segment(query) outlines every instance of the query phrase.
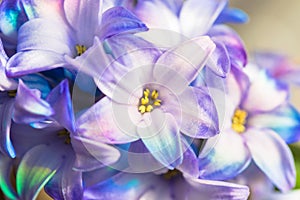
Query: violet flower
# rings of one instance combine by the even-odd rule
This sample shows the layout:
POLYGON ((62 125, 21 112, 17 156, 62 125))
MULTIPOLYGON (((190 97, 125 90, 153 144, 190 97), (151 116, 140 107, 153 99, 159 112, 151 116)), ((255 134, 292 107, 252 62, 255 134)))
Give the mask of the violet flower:
MULTIPOLYGON (((243 171, 249 164, 251 160, 263 171, 276 187, 285 192, 292 188, 295 183, 295 168, 292 154, 284 139, 293 140, 299 137, 299 113, 287 103, 288 92, 286 87, 270 77, 266 71, 258 68, 254 65, 250 65, 245 68, 247 74, 235 69, 231 75, 227 78, 228 96, 226 100, 226 107, 223 126, 220 136, 215 146, 211 151, 205 150, 199 155, 200 177, 206 179, 221 180, 233 178, 243 171), (247 80, 249 76, 250 80, 247 80)), ((207 143, 211 142, 216 143, 212 140, 207 143)))
MULTIPOLYGON (((169 168, 172 169, 182 163, 184 149, 182 149, 180 135, 182 134, 195 138, 208 138, 218 134, 218 119, 214 104, 205 89, 190 87, 189 85, 199 73, 215 46, 208 37, 198 37, 181 44, 174 48, 162 53, 145 41, 134 37, 130 39, 126 37, 127 41, 126 45, 131 47, 136 45, 137 49, 130 51, 125 50, 125 52, 131 52, 120 57, 117 61, 109 62, 108 57, 103 50, 102 59, 102 63, 97 63, 104 68, 100 72, 94 71, 94 78, 96 83, 99 88, 106 96, 81 115, 78 120, 77 131, 81 137, 112 144, 121 144, 133 142, 140 139, 149 151, 160 163, 169 168), (196 56, 191 52, 198 52, 196 56), (139 48, 142 46, 146 48, 139 48)), ((89 70, 86 68, 82 68, 84 71, 89 70)))

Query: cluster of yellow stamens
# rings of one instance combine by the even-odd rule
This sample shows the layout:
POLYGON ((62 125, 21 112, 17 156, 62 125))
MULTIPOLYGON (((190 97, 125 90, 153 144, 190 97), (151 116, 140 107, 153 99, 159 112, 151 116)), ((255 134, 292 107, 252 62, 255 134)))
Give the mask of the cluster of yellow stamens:
POLYGON ((140 113, 150 112, 156 107, 160 106, 161 104, 161 100, 158 99, 159 95, 158 91, 157 90, 153 90, 152 93, 148 88, 143 91, 143 96, 140 100, 140 103, 138 109, 140 113))
POLYGON ((87 49, 84 45, 76 45, 76 48, 77 56, 81 56, 87 49))
POLYGON ((248 115, 246 111, 240 109, 236 109, 236 110, 232 119, 232 129, 238 133, 243 133, 246 129, 245 124, 246 126, 246 122, 247 116, 248 115))
POLYGON ((56 134, 60 137, 65 137, 65 144, 71 144, 71 140, 70 133, 65 129, 60 131, 56 134))
POLYGON ((167 179, 165 180, 170 180, 182 174, 179 170, 175 169, 173 170, 168 170, 168 172, 164 174, 163 173, 163 178, 167 179))
POLYGON ((16 97, 17 91, 18 90, 11 90, 7 92, 8 96, 11 97, 16 97))

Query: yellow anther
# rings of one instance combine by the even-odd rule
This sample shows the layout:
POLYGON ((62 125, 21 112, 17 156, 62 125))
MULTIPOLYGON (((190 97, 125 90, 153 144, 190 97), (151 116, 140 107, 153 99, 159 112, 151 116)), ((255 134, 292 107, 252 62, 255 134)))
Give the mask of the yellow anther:
POLYGON ((151 95, 152 99, 155 99, 153 100, 157 99, 159 94, 158 94, 157 90, 153 90, 151 95))
POLYGON ((11 90, 7 92, 8 96, 11 97, 16 97, 17 91, 18 90, 11 90))
POLYGON ((141 107, 140 105, 138 109, 142 114, 146 112, 146 106, 144 105, 141 105, 141 107))
POLYGON ((153 104, 153 105, 158 106, 162 105, 161 104, 161 100, 155 100, 153 104))
POLYGON ((246 111, 240 109, 236 109, 236 110, 232 119, 232 129, 238 133, 242 133, 245 132, 246 128, 245 126, 246 122, 247 116, 248 115, 246 111))
POLYGON ((148 104, 149 103, 149 99, 146 95, 144 98, 141 98, 141 104, 144 105, 148 104))
POLYGON ((148 105, 146 108, 146 112, 151 112, 153 110, 153 106, 152 105, 148 105))
POLYGON ((147 87, 143 92, 143 96, 140 99, 140 103, 138 109, 141 114, 144 114, 146 112, 150 112, 156 107, 160 106, 161 104, 161 100, 158 99, 159 94, 157 90, 150 91, 147 87), (151 98, 149 98, 149 96, 151 93, 151 98))
POLYGON ((87 49, 84 45, 76 45, 75 49, 76 47, 77 56, 81 56, 87 49))

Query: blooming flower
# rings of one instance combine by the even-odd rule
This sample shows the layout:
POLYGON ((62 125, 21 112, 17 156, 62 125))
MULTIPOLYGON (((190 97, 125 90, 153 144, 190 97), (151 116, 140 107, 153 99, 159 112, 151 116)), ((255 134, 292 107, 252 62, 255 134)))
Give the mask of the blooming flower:
MULTIPOLYGON (((214 48, 214 45, 208 37, 199 37, 182 44, 163 53, 154 48, 143 40, 138 39, 134 37, 128 44, 140 46, 139 44, 148 44, 148 47, 137 49, 125 55, 118 60, 111 63, 111 65, 101 64, 102 67, 109 66, 101 72, 102 76, 97 73, 95 74, 95 81, 100 89, 106 96, 94 105, 78 119, 77 132, 81 137, 113 144, 120 144, 132 142, 141 139, 144 144, 151 154, 161 163, 165 166, 171 169, 179 165, 182 161, 182 155, 184 151, 180 141, 180 133, 193 138, 207 138, 218 134, 218 121, 216 111, 213 103, 210 97, 204 89, 189 87, 189 85, 195 78, 205 64, 208 57, 214 48), (196 57, 190 52, 198 52, 196 57), (124 66, 120 62, 127 64, 124 66)), ((103 55, 103 63, 107 55, 103 55)))
POLYGON ((254 65, 250 65, 245 68, 250 81, 248 83, 246 74, 236 70, 227 78, 228 96, 223 127, 218 141, 215 146, 211 151, 199 156, 200 173, 200 177, 211 179, 229 179, 234 177, 246 168, 252 160, 281 191, 287 191, 293 187, 295 183, 295 169, 291 152, 283 139, 293 140, 299 137, 299 114, 287 102, 288 92, 285 86, 279 84, 266 73, 266 71, 258 68, 254 65), (290 129, 294 131, 285 132, 290 129))
POLYGON ((84 55, 85 51, 98 51, 99 40, 103 40, 114 35, 125 33, 132 33, 147 30, 144 24, 139 21, 136 17, 123 7, 114 7, 107 10, 102 13, 102 5, 99 0, 92 1, 84 0, 72 1, 68 0, 66 1, 56 1, 49 4, 42 1, 34 1, 29 3, 29 7, 33 9, 33 16, 38 18, 32 18, 27 22, 21 26, 18 32, 18 40, 17 53, 9 60, 6 73, 10 76, 20 76, 25 74, 48 70, 60 67, 68 67, 74 70, 65 59, 65 57, 71 59, 78 58, 84 55))

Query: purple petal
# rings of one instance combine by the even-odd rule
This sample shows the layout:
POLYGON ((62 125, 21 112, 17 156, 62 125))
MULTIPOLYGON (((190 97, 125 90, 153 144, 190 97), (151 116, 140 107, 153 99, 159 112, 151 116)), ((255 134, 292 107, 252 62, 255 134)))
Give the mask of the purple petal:
POLYGON ((202 179, 217 180, 226 180, 231 179, 235 177, 243 171, 249 164, 251 160, 251 156, 249 150, 244 144, 243 138, 235 132, 229 129, 222 132, 218 138, 217 142, 210 151, 206 155, 202 155, 200 151, 199 160, 200 176, 202 179))
POLYGON ((5 195, 7 197, 10 199, 17 199, 17 195, 14 188, 11 183, 11 174, 12 160, 9 158, 2 155, 0 157, 0 188, 5 195))
POLYGON ((185 174, 196 178, 199 176, 198 160, 196 155, 195 153, 184 137, 181 138, 181 139, 183 151, 183 159, 182 163, 178 166, 176 168, 185 174))
POLYGON ((289 105, 284 105, 270 112, 264 113, 260 113, 253 116, 247 121, 248 125, 252 127, 273 129, 276 133, 280 135, 285 142, 290 143, 298 142, 300 139, 300 115, 299 113, 292 105, 288 104, 289 105))
MULTIPOLYGON (((73 170, 74 159, 74 155, 66 155, 69 157, 65 160, 64 164, 57 172, 50 181, 46 184, 44 190, 45 188, 46 193, 54 199, 82 199, 83 192, 82 173, 78 171, 73 170)), ((70 153, 74 153, 71 151, 67 152, 70 153)))
POLYGON ((86 189, 84 193, 84 199, 97 200, 116 199, 114 200, 129 199, 138 199, 144 194, 149 191, 156 190, 154 189, 161 188, 167 184, 161 181, 160 182, 160 177, 156 176, 151 173, 143 174, 134 174, 120 173, 109 179, 106 180, 86 189))
MULTIPOLYGON (((243 109, 250 111, 248 112, 270 111, 281 105, 285 103, 288 97, 288 91, 286 86, 280 84, 273 79, 263 70, 259 70, 247 69, 249 70, 253 70, 253 72, 248 73, 250 76, 251 84, 249 88, 247 96, 244 100, 243 105, 242 104, 243 109)), ((254 67, 256 66, 249 66, 249 68, 254 67)))
POLYGON ((69 131, 74 133, 74 117, 70 93, 69 89, 69 85, 67 80, 63 80, 58 86, 53 89, 47 97, 46 100, 48 102, 55 113, 52 117, 54 119, 61 125, 69 131))
POLYGON ((178 96, 181 106, 182 122, 180 127, 180 131, 185 134, 193 138, 206 138, 214 136, 219 133, 219 124, 217 111, 215 105, 213 101, 207 92, 201 88, 189 87, 183 93, 178 96))
POLYGON ((295 183, 295 171, 294 160, 291 152, 289 148, 285 142, 273 131, 268 129, 248 129, 244 134, 245 139, 247 146, 248 146, 254 161, 256 164, 269 178, 281 191, 285 192, 289 190, 294 187, 295 183))
MULTIPOLYGON (((132 122, 126 125, 126 130, 122 130, 118 125, 123 122, 116 121, 116 117, 115 115, 120 113, 114 113, 116 112, 112 106, 112 101, 105 97, 102 99, 93 106, 86 111, 83 115, 81 115, 77 121, 77 132, 78 136, 96 141, 107 143, 115 144, 122 143, 126 143, 134 141, 138 139, 135 132, 135 126, 132 122), (132 130, 132 132, 128 132, 128 130, 132 130)), ((123 109, 123 111, 128 110, 126 105, 123 109)), ((120 114, 126 114, 125 112, 120 114)))
POLYGON ((163 164, 170 169, 174 169, 177 165, 181 164, 183 158, 182 155, 182 148, 180 140, 179 129, 177 126, 177 123, 173 116, 169 114, 165 114, 161 113, 158 109, 151 112, 151 118, 152 122, 150 125, 143 121, 137 126, 137 131, 143 142, 149 151, 159 162, 163 164))
POLYGON ((145 1, 138 1, 138 3, 134 11, 137 16, 150 28, 155 28, 169 30, 177 32, 180 32, 180 27, 179 20, 175 13, 171 10, 162 2, 158 0, 148 1, 143 0, 145 1))
POLYGON ((40 91, 35 89, 29 89, 20 79, 15 101, 15 105, 14 103, 15 109, 13 115, 13 120, 18 123, 23 123, 28 124, 45 120, 54 114, 54 112, 49 103, 42 99, 40 91))
POLYGON ((117 6, 109 9, 103 13, 101 27, 100 25, 99 32, 99 36, 101 40, 112 36, 115 35, 127 33, 134 33, 143 31, 147 31, 148 29, 142 21, 135 16, 128 10, 122 7, 117 6))
POLYGON ((74 165, 74 169, 82 171, 88 171, 97 169, 106 165, 110 165, 116 162, 120 157, 120 153, 117 149, 112 146, 102 143, 93 141, 88 139, 82 138, 75 136, 72 140, 72 145, 76 154, 76 160, 74 165))
POLYGON ((65 0, 64 3, 64 8, 66 15, 66 17, 68 21, 75 30, 76 32, 77 40, 79 45, 91 46, 93 42, 93 39, 96 33, 97 26, 99 26, 99 20, 98 18, 100 5, 100 1, 98 0, 92 0, 94 1, 86 0, 80 0, 75 2, 71 0, 65 0))
POLYGON ((14 100, 10 100, 2 104, 0 104, 0 117, 1 121, 0 138, 1 143, 0 144, 0 149, 3 154, 6 155, 10 156, 11 158, 15 158, 16 155, 15 150, 12 143, 10 135, 11 133, 11 123, 13 113, 14 105, 14 100))
POLYGON ((188 193, 187 191, 187 199, 198 199, 200 194, 200 196, 204 199, 215 200, 225 199, 244 200, 249 196, 249 189, 247 186, 239 185, 231 183, 218 181, 205 180, 199 179, 186 178, 187 183, 190 185, 188 185, 190 188, 188 193))
POLYGON ((37 50, 33 50, 29 51, 16 53, 7 63, 6 73, 8 77, 17 77, 42 71, 44 71, 54 69, 60 67, 64 67, 65 63, 63 56, 58 54, 51 51, 37 50))
POLYGON ((153 74, 157 81, 158 82, 172 90, 176 93, 180 93, 197 77, 200 71, 205 65, 207 60, 215 48, 215 45, 208 37, 204 36, 202 37, 198 37, 183 43, 172 49, 167 51, 159 58, 155 66, 153 74))
POLYGON ((232 29, 227 26, 221 25, 216 25, 218 26, 213 26, 210 30, 208 34, 212 37, 213 41, 217 42, 222 43, 224 44, 230 58, 232 64, 234 64, 238 66, 245 66, 247 63, 247 54, 244 43, 243 42, 239 35, 232 29))
POLYGON ((20 28, 18 38, 18 46, 17 50, 20 52, 31 50, 37 50, 50 51, 54 53, 60 54, 64 54, 73 55, 75 50, 74 43, 72 39, 70 31, 66 25, 56 21, 52 20, 43 19, 37 18, 39 19, 33 19, 26 23, 20 28), (74 49, 73 51, 72 46, 74 49))
POLYGON ((226 48, 225 45, 217 40, 213 40, 216 45, 216 49, 213 52, 208 61, 206 65, 208 67, 214 72, 218 75, 224 78, 229 71, 231 66, 230 58, 229 57, 229 53, 228 53, 226 48))
POLYGON ((5 69, 7 62, 8 58, 4 50, 3 45, 1 39, 0 41, 0 78, 1 82, 0 83, 0 91, 10 90, 14 90, 17 89, 17 82, 13 79, 9 79, 6 75, 5 69))
POLYGON ((43 187, 54 175, 61 164, 62 160, 59 156, 59 154, 56 154, 53 148, 49 148, 48 146, 44 145, 40 145, 33 148, 26 153, 22 159, 18 168, 16 179, 16 185, 17 191, 21 199, 35 199, 40 191, 43 187), (51 157, 51 159, 48 158, 51 157))
POLYGON ((192 37, 206 34, 213 24, 219 15, 226 5, 227 1, 225 0, 214 0, 210 1, 202 0, 191 0, 184 2, 184 3, 180 13, 180 20, 181 28, 183 32, 183 34, 189 37, 192 37))

